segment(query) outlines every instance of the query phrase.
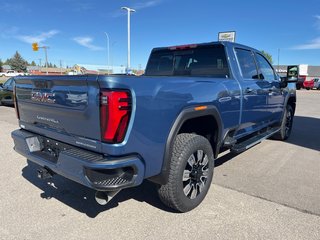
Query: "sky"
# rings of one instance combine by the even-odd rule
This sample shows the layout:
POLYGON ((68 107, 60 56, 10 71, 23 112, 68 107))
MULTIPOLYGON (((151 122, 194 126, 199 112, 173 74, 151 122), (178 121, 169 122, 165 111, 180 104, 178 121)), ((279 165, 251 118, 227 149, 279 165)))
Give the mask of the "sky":
POLYGON ((273 58, 273 63, 286 65, 299 64, 320 65, 320 0, 295 1, 289 0, 250 1, 246 0, 238 1, 225 0, 221 1, 211 0, 116 0, 27 0, 0 0, 0 59, 4 61, 13 56, 17 50, 28 62, 34 61, 38 64, 40 60, 44 63, 45 56, 43 48, 36 52, 31 47, 32 42, 38 42, 40 46, 48 46, 48 61, 59 66, 61 61, 64 67, 76 64, 85 64, 108 65, 106 32, 109 36, 110 56, 109 65, 118 66, 127 64, 127 13, 121 7, 126 6, 136 10, 131 16, 131 67, 137 69, 144 69, 152 48, 177 45, 217 41, 219 32, 230 31, 236 31, 236 42, 270 53, 273 58))

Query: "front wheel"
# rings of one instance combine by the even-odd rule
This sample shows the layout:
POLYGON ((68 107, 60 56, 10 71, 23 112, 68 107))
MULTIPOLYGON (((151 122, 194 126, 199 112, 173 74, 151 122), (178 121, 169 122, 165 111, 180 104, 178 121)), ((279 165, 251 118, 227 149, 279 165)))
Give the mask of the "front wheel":
POLYGON ((288 139, 291 134, 291 132, 293 124, 293 118, 294 114, 293 109, 290 105, 287 105, 285 110, 281 124, 280 131, 276 133, 273 137, 275 139, 280 140, 284 140, 288 139))
POLYGON ((181 212, 186 212, 191 210, 198 206, 204 199, 210 187, 213 175, 214 159, 212 148, 210 143, 205 137, 194 134, 179 134, 176 138, 173 148, 167 184, 161 186, 158 191, 161 200, 166 205, 181 212))

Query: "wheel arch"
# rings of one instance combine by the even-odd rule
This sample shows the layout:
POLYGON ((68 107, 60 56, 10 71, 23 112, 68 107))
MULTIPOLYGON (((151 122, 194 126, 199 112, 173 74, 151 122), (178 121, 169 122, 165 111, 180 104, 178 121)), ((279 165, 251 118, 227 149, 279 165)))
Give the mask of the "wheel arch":
POLYGON ((194 107, 193 107, 182 110, 171 127, 165 146, 162 168, 160 174, 149 179, 153 182, 161 184, 166 184, 169 171, 170 161, 171 159, 172 147, 177 135, 181 133, 195 133, 206 137, 209 141, 212 147, 215 158, 219 151, 221 145, 222 139, 222 134, 223 124, 219 112, 215 106, 206 106, 206 109, 196 111, 194 107), (209 140, 207 135, 203 134, 202 130, 204 125, 203 123, 211 122, 212 119, 213 124, 208 128, 211 134, 209 140), (194 129, 189 127, 193 123, 198 123, 202 126, 199 128, 195 127, 194 129))
POLYGON ((293 109, 293 114, 295 114, 296 106, 296 96, 290 96, 287 100, 285 106, 287 106, 289 104, 293 109))

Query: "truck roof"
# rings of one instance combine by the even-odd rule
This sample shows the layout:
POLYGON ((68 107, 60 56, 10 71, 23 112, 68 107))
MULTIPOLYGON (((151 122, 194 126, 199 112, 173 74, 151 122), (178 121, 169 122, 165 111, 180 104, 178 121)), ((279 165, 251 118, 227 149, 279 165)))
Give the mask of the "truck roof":
POLYGON ((215 42, 197 43, 189 44, 179 45, 164 47, 159 47, 153 48, 152 53, 153 51, 157 51, 169 49, 175 50, 173 49, 193 48, 200 46, 216 45, 219 44, 228 47, 236 47, 250 49, 256 51, 260 51, 246 45, 241 44, 232 42, 224 41, 213 41, 215 42))

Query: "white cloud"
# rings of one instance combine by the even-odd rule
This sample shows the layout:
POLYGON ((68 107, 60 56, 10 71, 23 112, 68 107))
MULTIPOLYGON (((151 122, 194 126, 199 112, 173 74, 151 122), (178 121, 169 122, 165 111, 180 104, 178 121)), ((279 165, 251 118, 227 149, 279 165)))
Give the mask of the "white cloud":
POLYGON ((132 8, 136 10, 139 10, 151 7, 153 7, 160 4, 162 2, 159 0, 150 0, 152 1, 140 2, 138 3, 133 6, 132 8))
POLYGON ((43 32, 37 35, 22 35, 15 37, 18 39, 24 42, 29 43, 37 42, 40 43, 44 42, 48 39, 53 37, 54 36, 60 32, 56 30, 50 30, 52 31, 44 32, 43 32))
MULTIPOLYGON (((320 49, 320 37, 314 39, 310 41, 309 42, 309 43, 298 45, 291 48, 291 49, 296 50, 307 50, 316 49, 320 49)), ((318 30, 320 30, 320 15, 316 15, 314 16, 316 20, 315 25, 318 30)))
POLYGON ((21 4, 14 3, 10 3, 6 2, 8 3, 1 3, 0 6, 0 10, 1 12, 14 13, 21 12, 25 10, 26 10, 25 6, 24 6, 21 4))
POLYGON ((293 47, 293 49, 298 50, 303 50, 316 49, 320 49, 320 37, 317 38, 313 40, 309 43, 300 45, 293 47))
POLYGON ((105 49, 103 47, 97 46, 92 44, 93 38, 89 37, 76 37, 72 39, 74 40, 74 41, 78 43, 78 44, 87 48, 94 51, 100 51, 105 49))
POLYGON ((63 0, 73 6, 72 7, 70 10, 76 12, 80 12, 94 10, 96 5, 93 3, 89 1, 83 0, 85 1, 79 0, 63 0))
POLYGON ((315 25, 318 30, 320 30, 320 15, 316 15, 315 18, 316 18, 316 22, 315 25))
MULTIPOLYGON (((160 4, 163 0, 148 0, 150 1, 140 2, 139 2, 135 4, 132 6, 127 6, 133 9, 138 10, 144 9, 156 6, 160 4)), ((115 17, 119 17, 127 14, 124 10, 120 9, 118 9, 110 16, 115 17)))
POLYGON ((10 26, 3 25, 5 26, 0 26, 0 31, 1 35, 0 33, 1 38, 7 38, 5 39, 11 38, 15 36, 16 36, 19 31, 19 28, 14 26, 10 27, 10 26))

